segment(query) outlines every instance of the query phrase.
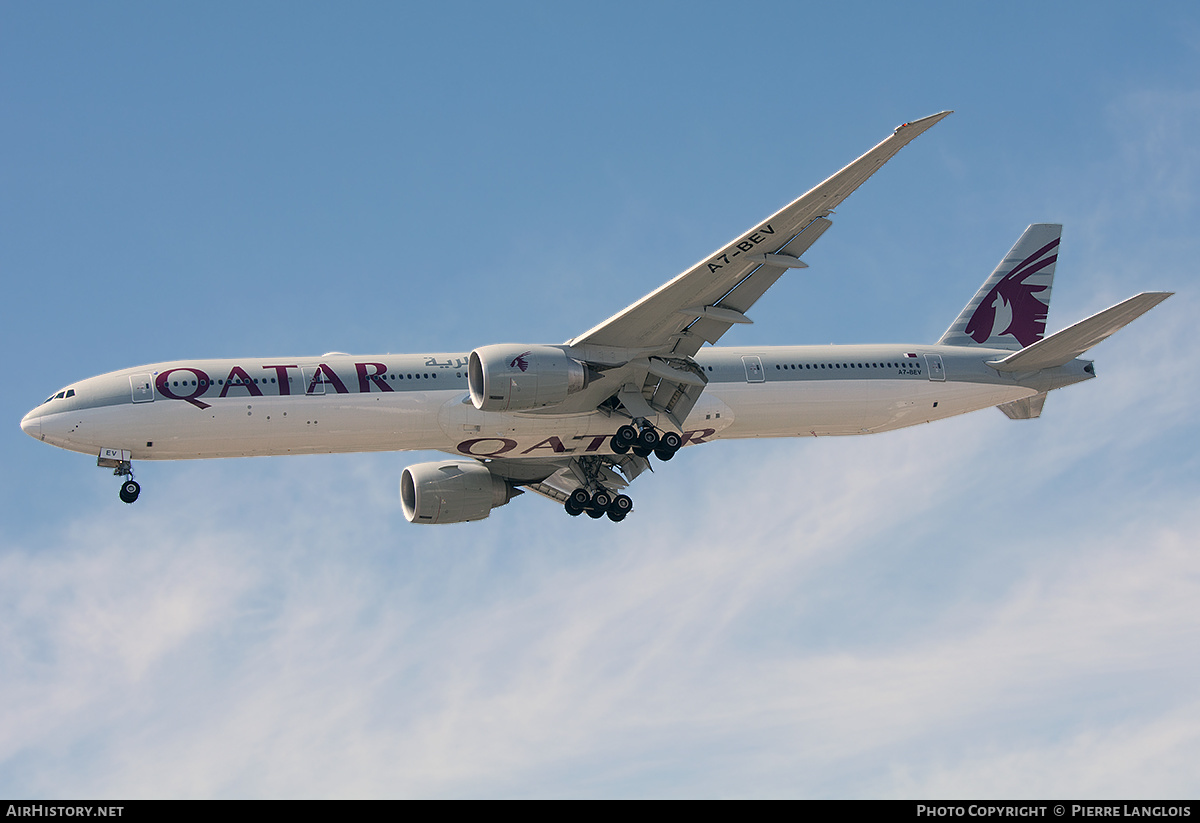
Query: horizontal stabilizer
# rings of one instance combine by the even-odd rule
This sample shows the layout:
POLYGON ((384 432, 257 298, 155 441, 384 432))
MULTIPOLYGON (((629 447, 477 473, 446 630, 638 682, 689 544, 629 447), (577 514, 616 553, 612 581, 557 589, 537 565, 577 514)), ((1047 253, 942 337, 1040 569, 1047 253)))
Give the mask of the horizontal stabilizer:
POLYGON ((1071 361, 1115 332, 1171 296, 1172 292, 1145 292, 1137 295, 1035 343, 1001 360, 989 361, 988 365, 1002 372, 1031 372, 1059 366, 1071 361))
POLYGON ((1034 419, 1040 416, 1047 396, 1047 392, 1041 392, 1029 397, 996 406, 1010 419, 1034 419))

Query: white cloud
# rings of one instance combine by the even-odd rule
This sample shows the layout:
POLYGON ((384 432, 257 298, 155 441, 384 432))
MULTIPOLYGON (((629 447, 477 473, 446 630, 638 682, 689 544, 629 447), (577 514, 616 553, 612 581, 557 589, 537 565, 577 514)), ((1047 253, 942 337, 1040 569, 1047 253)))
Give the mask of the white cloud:
MULTIPOLYGON (((1108 506, 1079 521, 1071 514, 1098 484, 1080 469, 1115 460, 1133 477, 1153 469, 1119 444, 1124 427, 1145 416, 1137 407, 1082 420, 1075 400, 1041 422, 1012 423, 994 412, 879 438, 728 444, 684 456, 638 484, 639 511, 621 525, 574 521, 540 500, 520 499, 484 523, 446 529, 409 527, 396 517, 390 489, 399 462, 394 456, 292 461, 246 461, 195 468, 153 490, 137 530, 147 541, 67 523, 57 544, 4 556, 5 612, 5 659, 3 758, 25 793, 55 795, 817 794, 990 795, 1187 793, 1195 779, 1179 759, 1196 750, 1195 724, 1187 724, 1197 667, 1181 650, 1195 646, 1200 572, 1190 540, 1200 523, 1182 502, 1195 494, 1194 481, 1149 508, 1136 494, 1102 495, 1108 506), (1056 758, 1082 752, 1054 783, 1040 773, 1056 758), (1132 747, 1135 767, 1120 780, 1115 767, 1132 747), (1055 444, 1082 426, 1086 435, 1055 444)), ((1186 383, 1161 391, 1170 406, 1196 394, 1186 383)))

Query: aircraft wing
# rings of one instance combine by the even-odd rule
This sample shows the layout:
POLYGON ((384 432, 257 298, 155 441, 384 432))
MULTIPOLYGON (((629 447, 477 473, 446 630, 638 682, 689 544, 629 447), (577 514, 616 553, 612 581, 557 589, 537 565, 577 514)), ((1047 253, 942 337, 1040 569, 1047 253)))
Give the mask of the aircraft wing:
POLYGON ((695 354, 704 342, 715 343, 732 324, 748 322, 744 314, 787 269, 806 267, 798 259, 830 224, 827 216, 898 151, 951 113, 946 111, 898 126, 889 137, 817 186, 642 299, 569 342, 574 347, 655 348, 686 357, 695 354))
POLYGON ((569 355, 599 367, 601 379, 553 409, 553 414, 587 412, 619 395, 619 401, 635 418, 663 414, 679 427, 708 381, 691 359, 705 343, 714 343, 734 324, 752 322, 745 313, 787 269, 807 267, 799 258, 831 224, 828 215, 899 150, 951 113, 947 110, 897 127, 889 137, 817 186, 648 295, 566 344, 569 355))

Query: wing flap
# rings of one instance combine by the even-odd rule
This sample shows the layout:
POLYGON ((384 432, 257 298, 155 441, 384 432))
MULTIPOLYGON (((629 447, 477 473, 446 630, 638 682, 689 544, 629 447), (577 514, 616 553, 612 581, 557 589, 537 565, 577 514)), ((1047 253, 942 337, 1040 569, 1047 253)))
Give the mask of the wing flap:
MULTIPOLYGON (((766 291, 790 268, 799 268, 787 258, 797 259, 812 246, 833 223, 825 217, 816 217, 775 253, 759 255, 767 260, 752 269, 747 275, 716 301, 716 307, 731 309, 742 314, 749 310, 766 291), (783 258, 787 265, 776 265, 772 258, 783 258)), ((691 335, 681 340, 675 348, 675 353, 690 356, 696 354, 705 342, 714 343, 730 328, 731 324, 709 316, 699 316, 686 330, 691 335)))

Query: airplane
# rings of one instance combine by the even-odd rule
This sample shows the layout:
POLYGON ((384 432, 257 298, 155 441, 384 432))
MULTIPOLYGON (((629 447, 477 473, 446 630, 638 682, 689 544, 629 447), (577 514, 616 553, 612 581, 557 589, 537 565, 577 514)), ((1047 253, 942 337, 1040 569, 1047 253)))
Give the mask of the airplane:
POLYGON ((656 461, 670 461, 681 448, 731 438, 860 435, 894 430, 995 406, 1012 419, 1037 418, 1050 391, 1095 377, 1093 363, 1079 356, 1168 297, 1170 292, 1144 292, 1047 337, 1045 325, 1061 233, 1060 224, 1031 224, 939 340, 935 344, 712 347, 731 326, 752 322, 746 313, 783 274, 808 267, 801 257, 831 225, 832 211, 908 143, 952 113, 946 111, 900 125, 887 138, 823 182, 619 313, 562 344, 492 343, 465 353, 355 356, 334 351, 320 356, 173 361, 134 367, 71 383, 25 415, 20 425, 28 435, 52 445, 96 456, 99 465, 124 478, 119 497, 130 504, 142 491, 133 477, 132 461, 273 455, 418 450, 447 451, 454 459, 412 465, 402 471, 400 491, 402 514, 414 524, 478 521, 527 490, 557 501, 571 515, 622 522, 634 507, 624 489, 656 461))

